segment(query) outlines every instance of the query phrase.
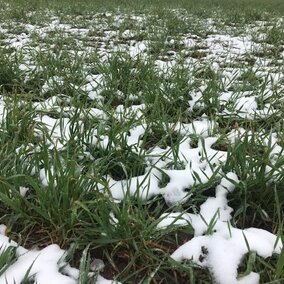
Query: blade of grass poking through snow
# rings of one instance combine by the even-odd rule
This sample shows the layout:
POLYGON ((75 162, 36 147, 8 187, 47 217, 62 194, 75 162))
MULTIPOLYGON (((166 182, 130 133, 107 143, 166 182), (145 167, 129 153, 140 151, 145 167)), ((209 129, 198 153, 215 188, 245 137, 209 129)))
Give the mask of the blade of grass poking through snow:
POLYGON ((27 270, 21 282, 21 283, 25 284, 29 284, 31 280, 33 277, 33 275, 29 275, 31 270, 32 269, 34 265, 37 260, 37 257, 36 257, 30 266, 27 270))
MULTIPOLYGON (((205 224, 207 225, 207 229, 206 234, 211 235, 214 233, 214 228, 218 220, 220 214, 219 212, 219 208, 213 216, 209 223, 210 224, 205 224)), ((202 220, 205 222, 206 222, 202 215, 200 215, 202 220)))
POLYGON ((248 275, 253 271, 253 268, 255 264, 256 260, 256 253, 254 252, 248 252, 248 259, 246 265, 247 265, 246 268, 245 272, 241 273, 238 275, 240 278, 248 275))
POLYGON ((89 252, 89 246, 87 246, 84 250, 82 254, 82 256, 80 260, 80 264, 79 271, 80 271, 79 278, 80 283, 89 283, 90 279, 89 275, 90 267, 90 256, 88 250, 89 252))
MULTIPOLYGON (((284 243, 283 226, 283 213, 281 210, 281 206, 278 194, 275 186, 274 188, 275 200, 277 213, 278 219, 278 232, 277 237, 278 237, 276 242, 278 242, 282 241, 282 243, 284 243)), ((283 247, 280 254, 276 264, 276 269, 275 278, 276 280, 284 278, 284 247, 283 247)))
POLYGON ((10 266, 16 261, 16 248, 12 246, 7 247, 3 244, 0 248, 1 253, 0 256, 0 276, 5 273, 5 272, 8 268, 10 266))
MULTIPOLYGON (((275 278, 276 280, 280 280, 282 279, 283 281, 284 275, 284 248, 282 248, 281 252, 277 261, 276 267, 276 271, 275 278)), ((284 242, 284 238, 282 233, 281 239, 283 243, 284 242)))

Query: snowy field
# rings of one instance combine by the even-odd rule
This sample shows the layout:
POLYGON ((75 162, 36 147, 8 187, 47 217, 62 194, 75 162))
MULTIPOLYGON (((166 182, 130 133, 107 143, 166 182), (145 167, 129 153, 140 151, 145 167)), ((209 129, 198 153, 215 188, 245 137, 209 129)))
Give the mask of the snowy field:
MULTIPOLYGON (((40 284, 105 283, 284 283, 284 252, 283 248, 284 156, 283 112, 284 90, 284 19, 261 13, 249 19, 237 18, 224 21, 219 15, 206 17, 182 9, 141 12, 127 12, 118 10, 70 15, 49 10, 23 12, 0 21, 0 206, 1 210, 0 251, 0 283, 36 283, 40 284)), ((1 13, 11 13, 11 6, 4 4, 1 13)))

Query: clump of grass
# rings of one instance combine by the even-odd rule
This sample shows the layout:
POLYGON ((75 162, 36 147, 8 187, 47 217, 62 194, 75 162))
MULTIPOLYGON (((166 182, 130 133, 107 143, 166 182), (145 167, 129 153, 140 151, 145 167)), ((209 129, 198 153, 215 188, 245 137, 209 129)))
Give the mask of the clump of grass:
POLYGON ((146 165, 142 158, 137 154, 133 152, 129 147, 125 149, 101 150, 97 150, 91 151, 95 159, 94 167, 98 169, 94 171, 98 171, 99 174, 104 175, 109 174, 112 178, 116 180, 120 180, 127 179, 131 177, 143 175, 145 173, 146 165))
POLYGON ((145 134, 142 139, 142 147, 146 149, 149 149, 153 147, 158 146, 163 149, 167 148, 168 147, 172 147, 176 144, 181 140, 181 136, 176 132, 170 129, 165 129, 165 128, 158 125, 156 126, 154 125, 148 129, 146 129, 145 134))
POLYGON ((19 55, 15 54, 10 55, 2 51, 0 53, 0 66, 1 64, 0 73, 0 86, 3 93, 3 91, 10 92, 21 92, 23 85, 22 86, 23 80, 23 78, 22 73, 19 68, 19 55))

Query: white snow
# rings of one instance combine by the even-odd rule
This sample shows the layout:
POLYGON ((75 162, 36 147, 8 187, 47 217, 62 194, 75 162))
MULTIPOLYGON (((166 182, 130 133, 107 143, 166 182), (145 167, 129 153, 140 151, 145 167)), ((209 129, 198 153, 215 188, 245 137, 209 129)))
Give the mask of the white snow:
POLYGON ((226 197, 227 193, 233 191, 238 181, 237 176, 233 173, 228 173, 216 188, 216 197, 208 198, 200 207, 200 213, 197 215, 189 213, 169 213, 161 215, 158 227, 161 229, 171 225, 184 226, 190 224, 195 231, 195 237, 177 249, 171 256, 175 260, 179 262, 187 259, 191 259, 197 264, 203 267, 207 267, 212 273, 217 283, 247 283, 251 284, 255 283, 259 283, 259 274, 252 272, 243 278, 238 278, 237 269, 246 253, 255 252, 259 255, 265 258, 270 256, 274 253, 280 253, 283 246, 281 240, 278 240, 277 236, 265 230, 254 228, 250 228, 243 230, 232 227, 230 223, 232 209, 228 206, 226 197), (212 233, 204 235, 209 228, 212 233))
MULTIPOLYGON (((16 261, 10 265, 0 277, 0 283, 11 284, 20 284, 26 276, 40 284, 54 283, 55 284, 79 284, 79 270, 71 267, 65 262, 66 253, 64 250, 60 249, 58 245, 50 245, 41 250, 27 250, 5 236, 6 226, 1 225, 0 244, 0 252, 2 253, 9 247, 14 247, 16 251, 16 261), (64 274, 59 271, 64 270, 64 274)), ((99 275, 98 276, 96 282, 97 284, 112 283, 119 283, 119 282, 108 280, 99 275)))

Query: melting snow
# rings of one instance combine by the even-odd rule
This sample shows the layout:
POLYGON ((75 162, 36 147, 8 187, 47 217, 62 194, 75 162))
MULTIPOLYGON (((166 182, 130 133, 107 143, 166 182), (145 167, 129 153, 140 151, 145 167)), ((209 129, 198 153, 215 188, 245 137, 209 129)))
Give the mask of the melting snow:
POLYGON ((226 197, 227 193, 233 191, 238 180, 237 176, 233 173, 229 173, 222 179, 220 184, 216 188, 216 197, 208 198, 200 207, 200 211, 199 215, 187 213, 169 213, 161 215, 161 220, 158 227, 162 229, 170 225, 184 226, 190 224, 193 228, 195 232, 195 237, 177 249, 171 256, 175 260, 179 262, 189 259, 202 267, 208 268, 212 273, 216 282, 222 284, 233 283, 259 283, 259 274, 252 272, 246 276, 239 278, 237 270, 245 255, 250 252, 254 252, 265 258, 270 256, 274 253, 280 254, 283 247, 282 243, 276 236, 269 232, 261 229, 253 228, 242 230, 231 226, 230 222, 232 209, 228 206, 226 197), (208 229, 213 233, 204 235, 208 229))
MULTIPOLYGON (((10 265, 0 277, 0 283, 11 284, 20 284, 26 278, 28 270, 29 279, 33 279, 37 283, 43 284, 47 283, 60 284, 79 284, 79 270, 71 267, 65 262, 66 253, 64 250, 60 249, 58 245, 50 245, 41 250, 27 250, 5 236, 6 227, 1 224, 0 245, 0 252, 2 253, 10 247, 14 247, 16 251, 16 261, 10 265)), ((96 280, 96 284, 119 283, 114 281, 108 280, 99 275, 96 280)))

